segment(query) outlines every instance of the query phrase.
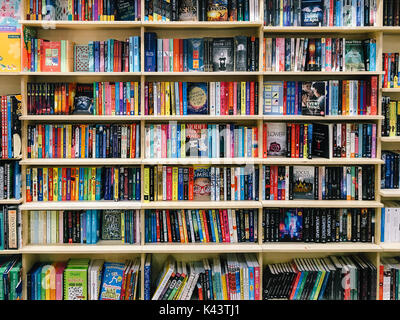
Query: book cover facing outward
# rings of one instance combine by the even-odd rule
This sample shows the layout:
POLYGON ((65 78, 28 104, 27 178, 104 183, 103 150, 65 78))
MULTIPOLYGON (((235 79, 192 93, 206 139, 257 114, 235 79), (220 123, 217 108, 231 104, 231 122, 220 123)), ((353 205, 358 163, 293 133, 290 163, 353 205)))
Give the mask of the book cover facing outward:
POLYGON ((213 71, 234 71, 234 38, 214 38, 212 44, 213 48, 212 52, 213 56, 212 55, 213 71))
POLYGON ((211 183, 210 170, 210 166, 203 165, 205 166, 194 166, 194 174, 193 193, 194 195, 193 200, 196 201, 210 201, 211 199, 211 183))
POLYGON ((178 13, 179 21, 198 21, 198 0, 180 0, 179 3, 178 13))
POLYGON ((365 61, 363 43, 361 40, 346 40, 345 43, 345 70, 348 71, 365 71, 365 61))
POLYGON ((190 114, 208 114, 208 94, 207 83, 188 83, 188 103, 187 112, 190 116, 190 114))
POLYGON ((325 81, 318 81, 316 82, 303 82, 302 85, 301 101, 302 107, 302 114, 304 115, 325 116, 326 96, 326 85, 325 81))
POLYGON ((306 199, 312 200, 313 198, 314 173, 315 168, 311 166, 294 166, 293 169, 293 199, 303 199, 308 200, 306 199))
POLYGON ((302 1, 301 2, 301 25, 304 26, 319 26, 322 24, 323 18, 323 5, 322 0, 304 0, 302 1))
POLYGON ((20 51, 21 45, 21 38, 20 33, 10 32, 0 32, 0 72, 21 72, 21 61, 20 57, 21 49, 20 51))
POLYGON ((119 300, 120 298, 122 283, 123 275, 125 267, 125 263, 113 263, 105 262, 104 265, 103 276, 100 294, 99 300, 119 300))
POLYGON ((286 156, 286 123, 274 123, 272 122, 267 124, 267 156, 286 156))
POLYGON ((279 226, 279 237, 281 241, 302 241, 302 234, 303 216, 302 209, 290 208, 286 209, 284 208, 282 213, 281 220, 279 226))
POLYGON ((103 212, 102 219, 102 240, 120 240, 122 239, 121 228, 121 211, 117 210, 107 210, 103 212))
POLYGON ((208 21, 227 21, 228 19, 228 1, 226 0, 209 0, 208 3, 207 17, 208 21))

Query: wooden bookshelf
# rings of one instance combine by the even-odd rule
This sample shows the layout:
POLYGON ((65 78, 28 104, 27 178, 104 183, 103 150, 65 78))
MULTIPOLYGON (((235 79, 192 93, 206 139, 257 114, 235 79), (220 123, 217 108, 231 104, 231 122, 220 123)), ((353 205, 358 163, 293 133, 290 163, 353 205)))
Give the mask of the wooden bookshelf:
MULTIPOLYGON (((400 244, 380 244, 380 211, 383 206, 381 198, 392 196, 400 200, 400 193, 380 189, 381 143, 386 142, 400 143, 399 138, 380 137, 380 129, 383 117, 381 113, 381 95, 399 93, 400 89, 381 89, 383 74, 381 56, 383 52, 396 48, 400 51, 400 27, 382 27, 383 4, 378 0, 378 25, 374 27, 263 27, 263 0, 259 0, 260 12, 258 22, 158 22, 140 21, 136 22, 114 21, 43 21, 21 20, 21 25, 35 28, 43 34, 57 40, 70 38, 82 43, 101 38, 122 38, 129 34, 143 36, 146 31, 154 31, 166 37, 219 36, 251 35, 259 38, 261 45, 264 36, 277 35, 289 36, 298 35, 303 37, 308 35, 332 37, 336 34, 342 37, 356 37, 363 36, 375 38, 377 43, 377 71, 345 72, 263 72, 261 61, 262 53, 260 45, 260 67, 258 71, 250 72, 62 72, 55 73, 35 72, 0 73, 0 83, 12 93, 16 93, 9 78, 15 78, 23 95, 22 129, 24 133, 29 123, 123 123, 140 122, 142 130, 141 159, 29 159, 25 151, 21 160, 22 184, 22 200, 1 200, 0 204, 18 204, 23 216, 31 210, 64 210, 141 209, 141 223, 143 223, 145 209, 258 209, 258 243, 214 244, 144 244, 144 228, 142 224, 141 244, 111 244, 101 241, 95 245, 33 245, 28 242, 29 227, 24 224, 22 229, 23 245, 19 250, 0 251, 0 254, 22 254, 23 267, 24 297, 26 297, 26 273, 36 261, 64 260, 74 255, 92 258, 103 258, 116 261, 135 255, 140 256, 143 264, 146 254, 154 254, 154 262, 157 266, 169 253, 181 259, 196 257, 208 257, 229 252, 250 252, 255 253, 262 268, 268 263, 289 261, 296 257, 318 257, 334 254, 350 254, 365 253, 377 267, 382 252, 400 252, 400 244), (313 200, 266 201, 259 195, 259 201, 164 201, 148 202, 140 201, 71 201, 49 202, 25 202, 25 168, 40 166, 78 166, 139 165, 143 169, 145 165, 158 164, 184 165, 201 164, 229 165, 249 163, 259 166, 276 164, 289 165, 360 165, 369 164, 375 166, 375 201, 313 200), (192 122, 199 121, 255 123, 261 131, 263 122, 275 121, 284 122, 296 121, 341 122, 365 121, 377 124, 377 159, 353 158, 318 159, 263 158, 259 148, 259 158, 209 159, 205 158, 161 159, 145 159, 144 154, 144 126, 149 123, 166 121, 192 122), (319 117, 295 115, 277 116, 267 116, 262 113, 263 98, 262 93, 263 81, 267 79, 279 80, 346 79, 365 78, 369 76, 378 76, 378 115, 332 116, 319 117), (163 81, 227 81, 234 79, 250 79, 259 83, 259 114, 248 116, 144 116, 144 82, 153 80, 163 81), (260 237, 262 230, 262 208, 375 208, 375 243, 263 243, 260 237), (76 81, 89 82, 93 79, 107 81, 111 79, 134 79, 141 82, 141 115, 129 116, 70 115, 28 115, 26 96, 27 82, 69 82, 76 81)), ((144 70, 144 48, 142 40, 141 53, 141 70, 144 70)), ((144 276, 142 271, 141 288, 144 293, 144 276)), ((26 136, 23 134, 23 149, 26 148, 26 136)), ((142 1, 142 13, 144 13, 144 1, 142 1)), ((377 291, 380 286, 377 279, 377 291)))

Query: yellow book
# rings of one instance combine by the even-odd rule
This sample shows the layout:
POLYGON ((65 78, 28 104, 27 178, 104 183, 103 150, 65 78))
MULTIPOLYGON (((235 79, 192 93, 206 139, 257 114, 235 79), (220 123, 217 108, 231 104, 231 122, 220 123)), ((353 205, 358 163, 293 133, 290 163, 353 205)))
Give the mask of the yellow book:
POLYGON ((350 89, 349 80, 347 80, 345 84, 346 88, 346 98, 345 96, 346 102, 346 107, 345 105, 346 109, 345 109, 346 111, 346 115, 349 115, 350 101, 350 89))
POLYGON ((84 168, 83 181, 83 200, 88 200, 88 174, 89 168, 87 167, 84 168))
POLYGON ((204 210, 199 210, 199 214, 202 231, 203 237, 203 242, 207 242, 205 230, 205 223, 203 217, 204 210))
POLYGON ((144 202, 149 202, 150 200, 150 168, 148 167, 144 167, 144 188, 143 192, 144 198, 144 202))
POLYGON ((37 138, 38 140, 37 139, 38 145, 37 143, 38 147, 38 151, 41 151, 39 152, 38 152, 37 156, 38 158, 42 158, 42 149, 43 147, 42 142, 42 138, 44 127, 43 125, 40 125, 38 132, 37 138))
POLYGON ((279 19, 280 23, 279 21, 280 24, 279 24, 282 28, 283 24, 283 9, 284 7, 283 0, 280 0, 280 6, 279 19))
POLYGON ((175 296, 174 297, 175 300, 180 300, 181 295, 183 292, 184 287, 185 287, 189 277, 186 275, 175 296))
POLYGON ((222 289, 223 296, 223 300, 228 300, 227 288, 226 283, 226 275, 225 273, 221 273, 222 289))
POLYGON ((172 115, 176 115, 175 97, 175 82, 170 82, 170 93, 171 91, 170 97, 171 103, 170 101, 171 107, 171 113, 172 115))
POLYGON ((305 143, 303 143, 303 158, 306 159, 308 158, 308 142, 307 144, 308 140, 308 124, 304 124, 304 139, 305 143))
POLYGON ((91 176, 91 200, 93 200, 93 202, 96 198, 96 168, 94 167, 90 170, 92 171, 91 176))
POLYGON ((180 157, 183 158, 187 157, 186 156, 186 134, 185 130, 186 128, 186 124, 181 124, 181 142, 180 140, 181 146, 181 153, 180 157))
POLYGON ((323 283, 324 279, 326 275, 326 271, 319 271, 322 272, 320 279, 318 282, 317 288, 315 293, 312 299, 313 300, 317 300, 323 283))
POLYGON ((241 82, 241 111, 241 115, 245 115, 246 113, 246 82, 241 82))
POLYGON ((125 211, 121 211, 121 242, 124 243, 125 241, 125 211))
POLYGON ((58 182, 58 170, 56 167, 54 171, 53 169, 53 201, 58 201, 58 187, 59 189, 58 182))
POLYGON ((165 82, 161 82, 160 85, 160 92, 161 100, 160 98, 161 110, 161 115, 166 115, 165 106, 165 82))
POLYGON ((215 209, 213 209, 212 212, 213 225, 214 231, 216 242, 217 243, 221 242, 219 240, 219 238, 217 224, 217 220, 216 216, 215 209))
POLYGON ((50 279, 51 278, 50 275, 52 268, 53 270, 52 266, 48 265, 50 266, 46 266, 47 268, 45 272, 45 300, 51 300, 50 283, 51 282, 50 279))
POLYGON ((188 232, 186 223, 186 219, 185 210, 183 209, 181 210, 182 214, 182 221, 184 236, 184 242, 187 243, 189 242, 188 236, 188 232))
POLYGON ((72 126, 73 125, 69 124, 67 126, 67 138, 68 136, 67 143, 67 149, 66 147, 67 153, 67 158, 71 158, 71 151, 72 147, 71 149, 72 143, 71 144, 72 136, 72 126))
POLYGON ((55 261, 49 269, 50 271, 49 277, 50 291, 50 300, 56 300, 56 272, 55 265, 56 267, 56 263, 55 261))
POLYGON ((170 115, 171 113, 171 109, 170 111, 171 106, 170 95, 170 84, 169 82, 165 82, 165 113, 166 115, 170 115))
POLYGON ((91 168, 88 168, 87 183, 87 200, 90 201, 91 199, 92 190, 91 175, 91 168))
POLYGON ((396 136, 396 125, 397 121, 396 120, 398 112, 397 109, 397 102, 395 101, 390 101, 389 108, 389 136, 396 136))
POLYGON ((0 44, 1 42, 0 51, 0 72, 21 72, 21 62, 20 58, 21 48, 21 34, 18 32, 0 32, 0 44))
POLYGON ((172 184, 173 182, 172 189, 172 199, 173 201, 177 201, 178 199, 178 167, 173 167, 172 170, 172 184))
POLYGON ((80 183, 79 176, 79 168, 76 168, 75 175, 75 200, 78 200, 79 198, 79 181, 80 183))
POLYGON ((44 167, 43 170, 43 201, 48 201, 48 172, 48 168, 44 167))
POLYGON ((158 196, 157 200, 160 201, 164 200, 163 199, 163 169, 162 165, 158 165, 157 168, 157 174, 158 192, 158 196))
POLYGON ((80 141, 81 153, 81 158, 85 158, 85 146, 86 140, 85 142, 86 134, 86 129, 87 131, 86 125, 81 125, 80 141))
POLYGON ((135 115, 138 115, 139 113, 139 87, 138 82, 134 82, 134 94, 135 98, 134 105, 134 109, 135 115))
POLYGON ((240 300, 244 300, 244 284, 243 279, 244 275, 244 271, 242 267, 243 266, 239 266, 240 270, 240 300))
POLYGON ((120 168, 116 167, 114 169, 114 200, 117 201, 118 201, 119 197, 119 169, 120 168))

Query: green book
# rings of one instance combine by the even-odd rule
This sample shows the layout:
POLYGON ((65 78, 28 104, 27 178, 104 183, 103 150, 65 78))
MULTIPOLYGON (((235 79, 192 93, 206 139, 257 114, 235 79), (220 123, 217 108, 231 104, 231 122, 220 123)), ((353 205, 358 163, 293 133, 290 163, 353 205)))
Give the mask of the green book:
POLYGON ((89 264, 90 260, 85 258, 79 259, 70 259, 64 272, 64 300, 87 300, 88 296, 88 285, 87 281, 89 264))
POLYGON ((20 295, 19 294, 19 287, 21 286, 22 282, 21 271, 22 273, 22 261, 18 261, 11 270, 10 273, 10 285, 9 300, 17 300, 21 299, 20 295))

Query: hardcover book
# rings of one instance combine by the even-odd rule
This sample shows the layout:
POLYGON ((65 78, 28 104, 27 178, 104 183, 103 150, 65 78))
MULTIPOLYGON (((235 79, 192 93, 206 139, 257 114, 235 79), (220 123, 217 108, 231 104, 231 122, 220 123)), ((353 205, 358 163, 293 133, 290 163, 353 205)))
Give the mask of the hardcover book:
POLYGON ((272 122, 267 124, 267 156, 286 156, 286 123, 276 123, 272 122))
POLYGON ((74 72, 88 72, 89 70, 89 46, 87 45, 75 45, 74 48, 74 72))
POLYGON ((179 2, 178 15, 179 21, 198 21, 198 16, 199 0, 180 0, 179 2))
POLYGON ((214 38, 212 44, 213 48, 212 51, 212 55, 213 71, 234 71, 234 44, 233 38, 214 38))
POLYGON ((186 138, 185 142, 186 154, 187 157, 197 157, 208 154, 207 136, 203 133, 207 131, 207 124, 187 124, 185 129, 186 133, 186 138))
MULTIPOLYGON (((121 21, 134 21, 135 19, 135 0, 113 0, 115 1, 116 15, 116 20, 121 21)), ((140 1, 139 4, 140 6, 140 1)))
POLYGON ((122 238, 121 221, 122 223, 121 215, 122 215, 121 211, 117 210, 106 210, 103 212, 102 219, 102 240, 121 240, 122 238))
POLYGON ((124 263, 115 263, 105 262, 103 266, 103 275, 101 289, 100 293, 99 300, 120 300, 121 291, 122 285, 122 281, 124 273, 125 265, 124 263))
POLYGON ((316 82, 302 82, 302 99, 301 103, 302 107, 302 115, 306 115, 323 116, 325 115, 326 99, 326 83, 323 81, 316 82))
POLYGON ((194 166, 193 187, 193 200, 196 201, 210 201, 211 199, 211 185, 210 166, 194 166))
POLYGON ((325 124, 318 123, 314 123, 313 125, 312 142, 312 155, 315 156, 326 158, 330 158, 330 144, 329 125, 325 124))
POLYGON ((208 92, 207 83, 192 83, 188 82, 188 100, 187 113, 188 115, 195 114, 209 114, 208 105, 208 92))
POLYGON ((247 37, 245 36, 237 36, 234 38, 235 48, 235 71, 247 71, 247 37))
POLYGON ((284 85, 284 81, 265 81, 264 84, 264 89, 263 93, 264 97, 263 102, 264 100, 264 114, 269 115, 282 115, 283 113, 284 85))
POLYGON ((323 0, 302 0, 301 3, 301 25, 304 26, 321 26, 323 21, 323 0))
POLYGON ((21 61, 20 57, 21 53, 21 38, 20 33, 16 33, 0 32, 0 44, 1 42, 0 51, 0 72, 21 72, 21 61))
POLYGON ((188 46, 188 71, 204 71, 204 40, 201 38, 193 38, 191 39, 187 39, 188 46))
MULTIPOLYGON (((19 25, 18 20, 21 20, 21 16, 22 0, 0 0, 0 32, 6 31, 7 32, 19 32, 21 28, 20 23, 19 25)), ((3 45, 3 42, 0 43, 3 45)))
POLYGON ((307 199, 311 200, 314 199, 313 189, 314 181, 314 172, 315 168, 311 166, 293 166, 293 175, 292 179, 293 183, 293 200, 300 199, 307 199))
POLYGON ((209 0, 208 3, 207 17, 208 21, 227 21, 228 19, 228 1, 226 0, 209 0))
POLYGON ((363 41, 359 40, 345 40, 345 71, 365 71, 365 59, 364 54, 363 41))
POLYGON ((302 209, 289 208, 291 209, 280 209, 283 210, 281 217, 281 220, 279 226, 279 241, 302 241, 303 223, 303 214, 302 209))
POLYGON ((47 41, 43 40, 45 41, 41 41, 41 49, 40 47, 41 53, 41 72, 61 72, 61 41, 47 41))

